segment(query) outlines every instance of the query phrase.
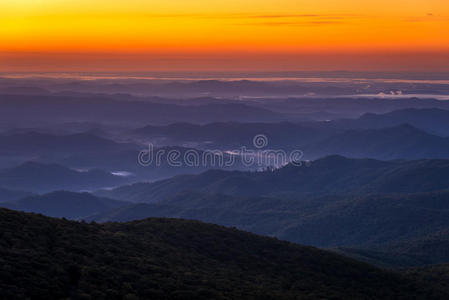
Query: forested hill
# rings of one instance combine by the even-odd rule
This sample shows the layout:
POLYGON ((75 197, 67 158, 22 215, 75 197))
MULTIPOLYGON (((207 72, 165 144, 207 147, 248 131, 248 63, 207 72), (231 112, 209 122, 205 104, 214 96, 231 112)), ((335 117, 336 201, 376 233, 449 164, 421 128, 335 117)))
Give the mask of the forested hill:
POLYGON ((309 247, 305 247, 224 227, 193 221, 166 219, 149 219, 124 223, 89 224, 0 209, 0 293, 4 299, 320 299, 443 299, 449 297, 443 290, 435 289, 402 275, 381 270, 366 264, 328 252, 309 247))

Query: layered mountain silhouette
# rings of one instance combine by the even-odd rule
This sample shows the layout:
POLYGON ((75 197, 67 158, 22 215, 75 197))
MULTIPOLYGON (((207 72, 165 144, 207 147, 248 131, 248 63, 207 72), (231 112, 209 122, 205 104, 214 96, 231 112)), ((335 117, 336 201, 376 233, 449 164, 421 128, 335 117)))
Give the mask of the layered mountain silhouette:
POLYGON ((320 157, 333 154, 356 158, 371 158, 387 160, 396 159, 442 158, 449 158, 449 138, 432 135, 407 124, 403 124, 395 127, 378 129, 354 130, 349 130, 342 133, 333 135, 314 144, 310 144, 303 149, 305 154, 312 157, 320 157))
POLYGON ((195 105, 186 105, 170 104, 168 100, 164 103, 151 102, 141 98, 137 100, 122 99, 118 100, 112 96, 91 94, 82 96, 74 95, 2 95, 0 102, 2 109, 0 113, 0 118, 10 124, 18 124, 15 116, 22 115, 21 125, 55 123, 74 122, 97 122, 117 124, 146 124, 150 119, 152 124, 168 124, 178 122, 188 122, 201 123, 238 121, 245 122, 278 122, 288 119, 283 114, 274 112, 265 108, 253 106, 246 103, 232 103, 211 103, 195 105))
POLYGON ((210 169, 237 170, 248 170, 251 166, 247 166, 243 164, 241 158, 223 151, 215 151, 201 150, 190 147, 171 146, 150 148, 148 146, 142 146, 140 150, 129 150, 116 152, 104 153, 100 156, 96 153, 80 153, 69 156, 60 161, 64 165, 76 168, 97 168, 113 172, 118 170, 130 173, 133 181, 151 181, 163 179, 182 174, 198 174, 210 169))
POLYGON ((135 145, 124 143, 119 143, 88 133, 82 133, 66 135, 57 135, 35 132, 20 133, 0 136, 0 155, 67 155, 80 152, 96 152, 99 156, 101 153, 128 149, 139 148, 135 145))
POLYGON ((330 156, 299 166, 291 164, 274 171, 252 172, 210 170, 198 175, 183 175, 152 183, 140 183, 98 193, 104 196, 127 201, 156 203, 173 196, 180 192, 187 191, 193 191, 203 193, 242 196, 284 196, 296 198, 311 196, 316 197, 321 195, 383 193, 409 193, 435 191, 449 188, 449 160, 382 161, 370 159, 351 159, 340 156, 330 156))
POLYGON ((410 241, 424 239, 428 236, 449 230, 449 201, 449 160, 383 161, 368 159, 350 159, 339 156, 331 156, 313 162, 309 165, 298 166, 290 165, 274 171, 256 172, 223 171, 213 170, 197 175, 184 175, 152 183, 139 183, 107 191, 99 191, 98 195, 140 203, 115 209, 92 216, 90 220, 103 221, 127 221, 149 217, 170 217, 200 220, 239 228, 260 234, 272 236, 303 244, 329 248, 342 247, 352 247, 357 249, 347 254, 362 258, 383 266, 418 265, 444 262, 449 256, 435 254, 432 249, 444 249, 444 241, 437 247, 422 247, 422 254, 415 251, 394 250, 393 243, 414 244, 410 241), (366 249, 379 256, 376 260, 368 260, 365 254, 366 249), (391 257, 399 257, 396 264, 392 263, 391 257))
POLYGON ((311 143, 319 141, 330 136, 339 131, 327 126, 323 126, 313 123, 291 123, 287 122, 281 123, 213 123, 202 125, 187 123, 177 123, 164 126, 156 126, 152 125, 137 129, 132 131, 132 134, 148 138, 168 138, 166 142, 177 143, 196 143, 202 145, 202 147, 217 147, 221 149, 238 149, 243 146, 253 149, 253 137, 259 134, 264 134, 268 139, 268 143, 267 148, 274 149, 279 148, 284 149, 301 148, 311 143))
POLYGON ((380 115, 367 114, 358 119, 334 121, 330 122, 274 123, 215 123, 200 125, 180 123, 163 126, 147 126, 133 131, 132 134, 150 139, 161 139, 164 143, 175 144, 191 143, 205 149, 217 148, 227 150, 238 149, 243 146, 249 148, 254 148, 253 137, 259 134, 264 134, 268 139, 268 145, 262 150, 273 149, 282 149, 288 151, 295 149, 302 150, 306 159, 314 159, 330 155, 336 154, 357 158, 371 158, 388 160, 395 159, 444 158, 449 158, 449 132, 448 127, 449 111, 438 109, 408 109, 380 115))
POLYGON ((398 110, 383 114, 378 114, 368 113, 363 115, 357 119, 338 120, 333 122, 333 125, 343 128, 352 129, 356 128, 361 129, 377 129, 397 126, 403 124, 409 124, 415 127, 432 134, 443 136, 449 136, 449 110, 435 108, 421 109, 410 108, 408 109, 398 110))
MULTIPOLYGON (((129 132, 134 139, 145 144, 151 143, 156 145, 158 149, 179 147, 180 152, 184 152, 190 148, 198 152, 217 149, 226 150, 254 149, 253 138, 259 134, 266 135, 268 144, 261 151, 270 149, 290 151, 301 150, 304 154, 304 159, 315 159, 335 154, 356 158, 372 158, 385 160, 398 159, 449 158, 449 138, 432 134, 408 124, 403 124, 385 128, 364 129, 364 116, 358 120, 335 122, 269 123, 238 123, 232 122, 201 125, 185 123, 177 123, 165 126, 148 126, 129 132), (358 122, 362 122, 361 129, 355 126, 358 122), (349 129, 354 125, 356 129, 349 129)), ((28 131, 9 134, 0 136, 0 167, 7 167, 30 160, 48 163, 56 163, 75 168, 99 168, 111 171, 125 171, 141 175, 143 180, 153 180, 184 173, 195 173, 214 166, 206 165, 201 168, 181 168, 177 173, 173 167, 167 172, 160 167, 161 175, 159 176, 147 168, 141 168, 136 159, 140 150, 148 146, 118 142, 88 133, 58 135, 28 131)), ((404 110, 401 114, 423 114, 422 118, 426 121, 431 121, 426 110, 404 110)), ((399 122, 393 117, 402 112, 395 112, 377 117, 387 119, 385 125, 399 122)), ((444 121, 442 116, 428 127, 438 128, 444 121)), ((234 164, 233 169, 242 169, 238 164, 234 164)), ((444 115, 447 111, 434 109, 444 115)), ((398 118, 405 121, 411 118, 398 118)), ((126 139, 126 133, 121 137, 126 139)))
MULTIPOLYGON (((448 86, 430 79, 444 79, 444 74, 406 74, 329 72, 339 80, 315 79, 310 81, 192 80, 193 74, 179 74, 179 80, 148 80, 144 78, 107 78, 88 80, 42 77, 0 78, 0 298, 13 299, 302 299, 449 299, 449 251, 449 117, 448 86), (246 165, 241 152, 242 148, 260 151, 249 154, 249 158, 266 159, 268 149, 288 155, 299 149, 304 155, 300 164, 278 160, 246 165), (260 148, 254 144, 254 137, 262 135, 268 139, 260 148), (403 80, 379 80, 399 77, 403 80), (232 158, 233 164, 223 164, 232 158)), ((293 72, 285 75, 310 77, 311 74, 293 72)))
POLYGON ((330 196, 308 199, 289 199, 262 197, 243 197, 190 193, 182 193, 156 204, 141 203, 123 207, 92 216, 92 220, 103 221, 127 221, 152 217, 172 217, 197 220, 230 226, 299 243, 329 248, 336 247, 353 247, 393 251, 392 242, 407 242, 414 239, 418 240, 445 230, 449 230, 448 200, 449 192, 440 192, 409 194, 391 194, 374 196, 330 196))

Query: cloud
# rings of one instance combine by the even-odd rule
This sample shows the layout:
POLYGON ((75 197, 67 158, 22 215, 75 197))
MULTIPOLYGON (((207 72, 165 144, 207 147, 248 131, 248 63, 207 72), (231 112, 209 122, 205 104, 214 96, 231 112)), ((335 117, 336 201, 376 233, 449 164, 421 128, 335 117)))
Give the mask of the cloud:
POLYGON ((328 15, 322 14, 324 15, 316 14, 283 14, 285 15, 280 14, 278 15, 250 15, 245 18, 262 19, 277 19, 281 18, 290 19, 294 18, 295 19, 342 19, 350 17, 352 15, 328 15))
POLYGON ((257 15, 246 13, 236 13, 234 14, 145 14, 146 17, 151 18, 194 18, 217 19, 280 19, 309 19, 332 20, 341 20, 357 16, 346 14, 348 15, 342 14, 335 15, 331 14, 287 14, 257 15))
POLYGON ((244 19, 261 20, 265 20, 262 22, 243 22, 235 25, 248 26, 311 26, 334 25, 342 24, 346 21, 357 16, 351 15, 331 15, 309 14, 278 14, 274 15, 256 15, 242 16, 238 19, 246 20, 244 19))
POLYGON ((249 26, 311 26, 330 25, 336 25, 341 24, 344 22, 334 21, 303 21, 281 22, 277 22, 273 21, 275 22, 262 22, 242 23, 236 25, 249 26))
POLYGON ((449 21, 449 17, 431 13, 426 13, 425 16, 410 18, 403 20, 406 22, 447 22, 449 21))
POLYGON ((248 18, 253 18, 258 19, 258 18, 262 19, 269 18, 313 18, 323 16, 325 15, 309 14, 279 14, 277 15, 258 15, 248 16, 248 18))

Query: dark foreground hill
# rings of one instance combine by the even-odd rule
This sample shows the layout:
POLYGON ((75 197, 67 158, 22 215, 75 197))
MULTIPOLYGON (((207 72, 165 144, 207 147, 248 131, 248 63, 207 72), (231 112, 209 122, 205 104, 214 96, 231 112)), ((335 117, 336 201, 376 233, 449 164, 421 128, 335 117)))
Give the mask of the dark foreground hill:
POLYGON ((449 264, 444 264, 442 265, 436 265, 418 268, 406 269, 402 272, 410 278, 413 278, 423 283, 423 284, 430 283, 436 287, 439 286, 442 288, 446 289, 447 285, 449 281, 449 264))
POLYGON ((341 253, 359 260, 385 267, 412 267, 441 264, 447 264, 449 261, 449 230, 445 230, 437 231, 432 234, 428 234, 415 238, 400 240, 368 249, 344 248, 335 249, 336 253, 341 253))
POLYGON ((300 246, 223 227, 190 221, 167 219, 149 219, 127 223, 86 224, 0 209, 0 258, 0 293, 4 299, 320 299, 443 299, 449 297, 448 292, 437 282, 425 284, 404 275, 381 270, 335 254, 313 248, 300 246))
POLYGON ((363 261, 385 267, 409 267, 445 263, 449 262, 449 236, 448 191, 407 195, 394 195, 355 197, 339 197, 331 196, 314 199, 295 200, 264 197, 245 198, 220 195, 206 195, 194 193, 182 193, 159 204, 135 204, 104 198, 96 197, 88 193, 58 192, 30 197, 10 202, 0 203, 0 207, 29 212, 40 213, 48 216, 100 221, 125 221, 140 220, 150 217, 166 217, 198 220, 228 226, 232 226, 258 234, 272 236, 298 243, 323 247, 338 247, 336 251, 363 261))

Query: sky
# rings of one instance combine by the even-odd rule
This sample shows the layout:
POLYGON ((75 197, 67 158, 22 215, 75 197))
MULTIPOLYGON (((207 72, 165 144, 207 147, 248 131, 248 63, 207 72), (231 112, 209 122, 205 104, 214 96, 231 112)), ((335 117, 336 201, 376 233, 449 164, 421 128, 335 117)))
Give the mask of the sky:
POLYGON ((282 0, 207 0, 0 0, 0 72, 91 71, 169 71, 173 70, 244 71, 341 70, 370 71, 445 71, 449 66, 449 1, 445 0, 282 0))

